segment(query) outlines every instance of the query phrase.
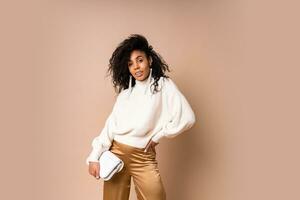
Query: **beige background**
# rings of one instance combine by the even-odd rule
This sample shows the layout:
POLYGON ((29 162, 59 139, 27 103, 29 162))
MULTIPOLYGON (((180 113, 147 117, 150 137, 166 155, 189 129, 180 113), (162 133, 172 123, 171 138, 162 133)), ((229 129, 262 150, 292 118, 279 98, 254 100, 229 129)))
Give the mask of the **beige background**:
MULTIPOLYGON (((85 159, 91 149, 91 141, 101 130, 113 104, 114 92, 109 78, 105 76, 109 57, 116 46, 131 33, 140 33, 146 36, 151 44, 169 64, 172 71, 170 75, 187 98, 195 112, 197 122, 193 128, 173 139, 163 139, 157 147, 159 166, 169 200, 220 200, 299 199, 299 113, 299 39, 297 5, 289 3, 223 0, 223 1, 88 1, 23 1, 7 3, 1 5, 1 110, 1 199, 22 199, 63 200, 102 199, 102 181, 98 181, 88 175, 85 159)), ((135 199, 134 187, 132 187, 131 200, 135 199)))

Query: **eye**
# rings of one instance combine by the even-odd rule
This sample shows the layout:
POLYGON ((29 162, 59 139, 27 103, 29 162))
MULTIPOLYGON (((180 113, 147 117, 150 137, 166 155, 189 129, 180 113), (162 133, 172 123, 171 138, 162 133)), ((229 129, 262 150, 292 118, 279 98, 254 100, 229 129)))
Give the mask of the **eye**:
POLYGON ((142 60, 142 59, 138 61, 140 62, 144 61, 142 60))

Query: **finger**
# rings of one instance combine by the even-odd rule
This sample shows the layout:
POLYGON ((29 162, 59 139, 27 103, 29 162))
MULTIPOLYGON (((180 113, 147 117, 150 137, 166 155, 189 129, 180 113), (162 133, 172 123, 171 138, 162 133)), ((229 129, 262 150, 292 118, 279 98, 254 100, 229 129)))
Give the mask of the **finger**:
POLYGON ((152 148, 155 153, 156 153, 156 147, 155 146, 157 145, 153 145, 152 148))
POLYGON ((94 176, 93 175, 93 170, 90 166, 89 169, 90 170, 88 170, 90 175, 94 176))
POLYGON ((93 172, 90 168, 89 170, 89 174, 93 176, 93 172))
POLYGON ((93 169, 90 174, 94 177, 95 177, 95 171, 93 169))
POLYGON ((96 171, 96 175, 95 178, 98 179, 100 178, 99 173, 100 169, 99 171, 99 167, 96 171))
POLYGON ((152 150, 156 151, 155 150, 155 145, 151 145, 152 150))
POLYGON ((100 179, 99 173, 97 173, 95 177, 96 179, 100 179))
POLYGON ((156 152, 155 146, 154 145, 153 148, 152 148, 154 152, 155 154, 156 152))

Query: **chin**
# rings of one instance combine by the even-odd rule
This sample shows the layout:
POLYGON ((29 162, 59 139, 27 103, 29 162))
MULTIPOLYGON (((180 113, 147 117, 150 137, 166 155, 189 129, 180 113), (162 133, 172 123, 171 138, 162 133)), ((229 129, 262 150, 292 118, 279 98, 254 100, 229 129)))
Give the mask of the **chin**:
POLYGON ((137 78, 138 81, 143 81, 145 79, 141 78, 137 78))
POLYGON ((137 77, 136 79, 140 81, 146 80, 145 79, 144 75, 143 77, 137 77))

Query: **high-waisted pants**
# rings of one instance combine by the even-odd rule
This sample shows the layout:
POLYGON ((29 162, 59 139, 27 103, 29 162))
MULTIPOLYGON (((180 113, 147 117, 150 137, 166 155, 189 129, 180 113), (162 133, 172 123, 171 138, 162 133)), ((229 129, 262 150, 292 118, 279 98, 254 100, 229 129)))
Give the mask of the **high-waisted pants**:
POLYGON ((144 149, 131 146, 113 140, 110 151, 116 154, 119 158, 123 160, 124 166, 122 170, 114 175, 110 180, 104 181, 103 188, 103 200, 128 200, 129 198, 131 182, 131 177, 132 177, 136 192, 138 200, 166 200, 166 195, 162 180, 158 168, 158 163, 156 159, 156 152, 151 148, 148 149, 148 152, 144 152, 144 149))

